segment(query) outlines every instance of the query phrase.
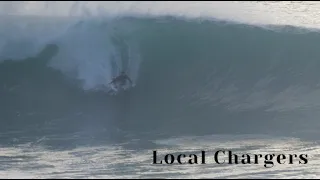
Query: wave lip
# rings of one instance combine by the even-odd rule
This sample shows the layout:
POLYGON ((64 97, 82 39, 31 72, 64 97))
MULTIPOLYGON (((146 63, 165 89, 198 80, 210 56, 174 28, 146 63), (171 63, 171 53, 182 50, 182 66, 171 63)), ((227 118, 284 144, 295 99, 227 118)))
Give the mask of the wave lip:
POLYGON ((53 2, 35 2, 31 1, 17 2, 4 2, 6 1, 0 3, 0 14, 3 16, 9 15, 24 16, 31 16, 69 18, 86 18, 101 17, 134 16, 179 16, 191 18, 205 17, 206 18, 215 18, 254 24, 268 24, 287 25, 302 26, 312 28, 319 27, 319 17, 318 12, 320 8, 318 4, 311 2, 243 2, 239 1, 221 2, 136 2, 53 2))

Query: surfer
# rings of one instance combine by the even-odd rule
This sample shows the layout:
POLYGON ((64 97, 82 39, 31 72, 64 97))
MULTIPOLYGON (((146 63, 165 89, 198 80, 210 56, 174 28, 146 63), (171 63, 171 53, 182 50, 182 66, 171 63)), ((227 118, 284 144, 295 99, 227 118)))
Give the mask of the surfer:
POLYGON ((127 81, 131 82, 130 83, 130 86, 132 86, 132 84, 133 84, 131 79, 127 76, 129 75, 124 74, 126 73, 122 71, 119 76, 113 78, 111 82, 109 83, 111 84, 115 87, 120 86, 122 87, 125 86, 127 81))

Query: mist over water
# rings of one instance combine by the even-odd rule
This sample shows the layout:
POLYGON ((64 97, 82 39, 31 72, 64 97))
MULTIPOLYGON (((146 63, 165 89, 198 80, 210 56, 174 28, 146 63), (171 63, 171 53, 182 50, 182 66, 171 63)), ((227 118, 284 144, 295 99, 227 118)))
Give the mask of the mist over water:
POLYGON ((319 4, 309 2, 116 2, 0 2, 0 177, 60 178, 145 178, 149 177, 180 178, 188 177, 199 178, 244 178, 288 178, 318 177, 319 173, 319 119, 320 96, 319 81, 320 36, 317 30, 319 4), (214 151, 225 149, 240 153, 279 154, 309 154, 308 164, 277 164, 271 168, 265 168, 262 163, 258 165, 218 165, 213 162, 214 151), (152 165, 152 153, 155 149, 162 153, 199 153, 203 150, 208 152, 209 163, 205 165, 152 165), (107 95, 109 81, 121 71, 126 71, 135 83, 135 87, 116 96, 107 95))

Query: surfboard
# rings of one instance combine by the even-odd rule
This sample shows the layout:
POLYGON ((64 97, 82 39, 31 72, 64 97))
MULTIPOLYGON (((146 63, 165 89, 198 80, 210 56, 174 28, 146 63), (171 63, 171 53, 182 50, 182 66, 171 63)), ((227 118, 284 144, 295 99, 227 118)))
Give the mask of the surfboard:
POLYGON ((108 94, 112 95, 116 95, 123 92, 128 90, 134 87, 134 83, 131 87, 130 83, 125 83, 127 84, 123 86, 119 85, 117 86, 113 84, 110 84, 110 91, 109 89, 108 94))

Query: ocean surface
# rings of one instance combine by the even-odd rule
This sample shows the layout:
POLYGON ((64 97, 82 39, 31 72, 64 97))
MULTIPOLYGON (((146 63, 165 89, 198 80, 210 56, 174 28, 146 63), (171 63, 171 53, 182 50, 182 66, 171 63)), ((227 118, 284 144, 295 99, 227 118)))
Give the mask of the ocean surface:
POLYGON ((312 2, 140 2, 4 2, 0 3, 0 178, 195 178, 318 178, 320 174, 320 49, 320 3, 312 2), (136 86, 114 96, 108 94, 108 82, 121 71, 126 71, 136 86), (176 159, 180 153, 193 156, 189 164, 154 164, 167 159, 168 163, 174 154, 176 159), (239 155, 239 162, 228 163, 228 152, 239 155), (217 162, 215 154, 220 152, 217 162))

